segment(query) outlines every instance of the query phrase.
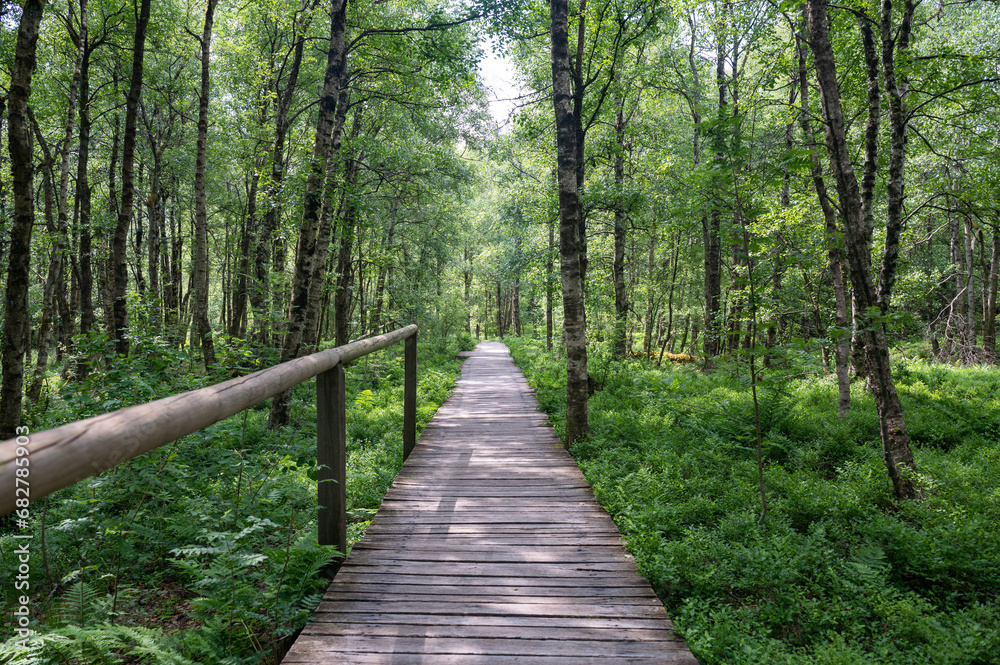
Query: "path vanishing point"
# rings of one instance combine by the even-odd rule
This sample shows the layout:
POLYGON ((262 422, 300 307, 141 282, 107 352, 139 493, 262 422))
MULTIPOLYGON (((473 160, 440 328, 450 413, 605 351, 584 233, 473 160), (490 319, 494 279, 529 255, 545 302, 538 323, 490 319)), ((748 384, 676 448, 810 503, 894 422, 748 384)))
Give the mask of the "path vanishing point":
POLYGON ((455 391, 431 420, 389 491, 363 540, 355 545, 310 621, 285 657, 282 663, 432 665, 698 663, 675 632, 664 608, 623 547, 618 528, 598 504, 577 465, 555 435, 532 392, 503 344, 483 341, 467 359, 455 391))

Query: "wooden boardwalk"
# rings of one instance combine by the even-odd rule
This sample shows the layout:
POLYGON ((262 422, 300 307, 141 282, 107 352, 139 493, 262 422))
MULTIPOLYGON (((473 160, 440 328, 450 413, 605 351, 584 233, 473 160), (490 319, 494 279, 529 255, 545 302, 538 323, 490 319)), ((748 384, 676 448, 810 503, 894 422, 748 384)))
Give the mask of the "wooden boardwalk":
POLYGON ((491 664, 697 663, 685 644, 674 633, 664 608, 623 548, 618 529, 596 502, 581 472, 538 410, 534 395, 502 344, 483 342, 465 363, 455 393, 437 412, 385 498, 363 541, 356 545, 283 663, 491 664))

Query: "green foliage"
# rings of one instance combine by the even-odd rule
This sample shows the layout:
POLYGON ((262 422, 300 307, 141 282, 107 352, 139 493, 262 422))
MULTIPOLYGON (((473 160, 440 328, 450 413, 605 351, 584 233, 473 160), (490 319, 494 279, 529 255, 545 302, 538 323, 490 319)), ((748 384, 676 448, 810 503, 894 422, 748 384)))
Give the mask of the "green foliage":
MULTIPOLYGON (((51 496, 47 503, 42 549, 42 506, 32 509, 31 626, 36 632, 26 651, 16 646, 16 637, 0 644, 0 663, 33 663, 250 665, 270 661, 280 641, 305 625, 328 582, 318 571, 341 553, 317 544, 316 510, 315 389, 310 381, 294 390, 293 427, 265 431, 267 408, 253 408, 51 496)), ((402 463, 403 366, 400 347, 357 360, 347 371, 348 487, 352 539, 359 539, 402 463)), ((67 385, 28 415, 37 430, 96 412, 115 395, 133 404, 216 381, 183 353, 152 339, 134 343, 134 355, 110 368, 98 367, 87 381, 67 385), (164 354, 174 358, 173 371, 156 369, 164 354)), ((459 367, 451 348, 437 353, 420 346, 418 365, 418 431, 448 396, 459 367)), ((0 533, 0 582, 3 606, 14 606, 16 560, 14 531, 5 525, 0 533)), ((238 344, 220 345, 220 358, 248 358, 238 344)), ((6 612, 0 623, 4 636, 13 634, 12 614, 6 612)))
POLYGON ((13 640, 0 645, 0 663, 29 663, 33 665, 59 665, 65 663, 86 663, 90 665, 118 665, 126 662, 147 665, 195 665, 195 661, 186 658, 156 630, 141 627, 106 624, 97 624, 89 627, 69 626, 49 630, 32 636, 28 642, 26 651, 14 646, 13 640))
MULTIPOLYGON (((689 366, 659 369, 640 362, 610 363, 595 349, 590 374, 604 379, 604 388, 591 397, 591 437, 571 448, 599 500, 619 525, 642 573, 648 577, 701 663, 906 663, 993 663, 1000 646, 1000 467, 997 378, 992 370, 962 369, 916 361, 898 362, 897 380, 915 442, 924 446, 914 451, 927 498, 917 502, 896 502, 882 462, 877 418, 872 400, 856 384, 849 418, 836 418, 836 386, 830 376, 790 380, 765 371, 760 391, 769 513, 763 527, 756 522, 760 509, 753 444, 754 430, 749 387, 733 365, 709 375, 689 366)), ((536 342, 510 340, 513 353, 557 427, 565 406, 565 367, 536 342)))

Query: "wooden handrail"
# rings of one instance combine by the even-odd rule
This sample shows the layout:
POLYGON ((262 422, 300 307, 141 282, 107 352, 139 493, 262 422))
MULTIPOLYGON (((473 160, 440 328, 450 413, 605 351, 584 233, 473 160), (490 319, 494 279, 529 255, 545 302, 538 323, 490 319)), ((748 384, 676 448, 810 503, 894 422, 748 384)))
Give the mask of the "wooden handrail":
POLYGON ((23 437, 0 442, 0 517, 15 510, 16 468, 27 468, 31 502, 224 419, 318 375, 317 379, 320 544, 338 546, 341 552, 346 552, 346 441, 343 367, 350 361, 405 340, 404 415, 404 459, 415 446, 416 413, 416 325, 410 325, 391 332, 292 360, 239 378, 28 435, 26 446, 23 437), (15 467, 18 447, 28 448, 28 467, 15 467))

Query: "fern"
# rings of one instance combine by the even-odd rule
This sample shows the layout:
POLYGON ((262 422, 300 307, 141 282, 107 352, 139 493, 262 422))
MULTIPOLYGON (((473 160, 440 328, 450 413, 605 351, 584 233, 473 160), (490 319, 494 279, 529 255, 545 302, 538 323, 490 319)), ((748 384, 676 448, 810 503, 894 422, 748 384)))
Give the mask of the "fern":
POLYGON ((52 665, 76 662, 92 665, 118 665, 138 662, 147 665, 196 665, 172 648, 157 631, 141 627, 112 625, 104 623, 89 627, 67 626, 36 634, 29 638, 26 649, 17 646, 15 638, 0 645, 0 662, 4 665, 52 665))
POLYGON ((80 626, 85 626, 105 618, 107 613, 107 604, 100 598, 96 589, 86 582, 79 580, 70 586, 58 601, 56 607, 56 613, 62 623, 80 626))

